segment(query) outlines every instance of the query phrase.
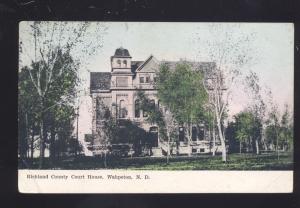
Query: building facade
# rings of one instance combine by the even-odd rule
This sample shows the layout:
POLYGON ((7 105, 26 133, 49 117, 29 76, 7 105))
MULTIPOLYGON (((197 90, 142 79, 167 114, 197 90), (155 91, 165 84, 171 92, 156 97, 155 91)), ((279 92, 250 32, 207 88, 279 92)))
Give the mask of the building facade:
MULTIPOLYGON (((164 113, 164 106, 161 105, 157 97, 157 90, 155 89, 156 75, 162 62, 158 61, 155 57, 151 55, 144 61, 133 61, 127 49, 121 48, 117 48, 114 55, 110 57, 111 67, 111 72, 91 72, 90 77, 90 91, 92 99, 93 112, 92 127, 92 133, 94 140, 93 144, 96 150, 102 148, 106 140, 104 140, 103 122, 106 118, 105 114, 110 113, 116 119, 120 121, 125 120, 129 120, 152 135, 151 137, 151 155, 160 156, 167 151, 166 143, 159 138, 158 127, 150 124, 146 120, 148 114, 139 108, 138 91, 143 91, 153 106, 160 107, 164 113)), ((176 144, 176 151, 170 151, 174 154, 186 154, 190 151, 193 153, 208 153, 212 151, 212 143, 210 133, 205 124, 192 126, 192 142, 190 146, 187 145, 187 139, 185 135, 184 127, 178 126, 178 141, 176 144), (192 150, 187 149, 192 147, 192 150)), ((206 71, 213 66, 212 62, 188 62, 193 69, 206 71)), ((163 61, 163 63, 168 65, 173 70, 178 62, 173 62, 163 61)))

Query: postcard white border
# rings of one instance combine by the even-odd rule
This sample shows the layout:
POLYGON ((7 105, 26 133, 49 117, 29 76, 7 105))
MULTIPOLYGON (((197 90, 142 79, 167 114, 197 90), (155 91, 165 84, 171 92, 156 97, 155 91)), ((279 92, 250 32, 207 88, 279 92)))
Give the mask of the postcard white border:
POLYGON ((18 188, 21 193, 293 193, 293 171, 143 171, 113 170, 27 170, 18 170, 18 188), (48 175, 47 179, 43 178, 39 179, 30 178, 28 175, 32 176, 37 175, 48 175), (102 176, 104 179, 88 179, 86 175, 102 176), (107 179, 108 175, 115 175, 120 176, 119 179, 107 179), (60 176, 68 176, 58 179, 53 179, 51 175, 60 176), (80 176, 84 175, 84 178, 72 179, 72 175, 80 176), (137 175, 142 179, 136 179, 137 175), (129 175, 133 179, 127 179, 129 175))

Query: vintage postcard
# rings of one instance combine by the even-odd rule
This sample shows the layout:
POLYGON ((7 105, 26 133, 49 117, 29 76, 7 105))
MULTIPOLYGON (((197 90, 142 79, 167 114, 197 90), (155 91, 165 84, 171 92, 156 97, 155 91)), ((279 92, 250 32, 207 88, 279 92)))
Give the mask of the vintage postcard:
POLYGON ((19 23, 18 114, 19 173, 18 182, 19 191, 23 193, 289 193, 293 192, 294 104, 294 25, 290 23, 192 23, 158 22, 86 22, 24 21, 19 23))

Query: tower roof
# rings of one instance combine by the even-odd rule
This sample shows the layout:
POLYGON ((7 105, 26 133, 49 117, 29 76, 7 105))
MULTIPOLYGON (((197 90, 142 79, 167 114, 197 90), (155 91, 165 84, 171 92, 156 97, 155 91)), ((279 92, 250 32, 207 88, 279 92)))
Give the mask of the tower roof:
POLYGON ((128 50, 123 48, 124 47, 119 47, 121 48, 117 48, 115 51, 114 57, 131 57, 128 50))

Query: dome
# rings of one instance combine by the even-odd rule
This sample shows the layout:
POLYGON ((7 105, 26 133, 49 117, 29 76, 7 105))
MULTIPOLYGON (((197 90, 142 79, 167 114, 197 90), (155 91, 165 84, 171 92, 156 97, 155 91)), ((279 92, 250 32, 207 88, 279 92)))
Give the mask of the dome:
POLYGON ((130 55, 127 49, 122 48, 124 47, 119 47, 121 48, 116 49, 114 56, 117 57, 130 57, 130 55))

